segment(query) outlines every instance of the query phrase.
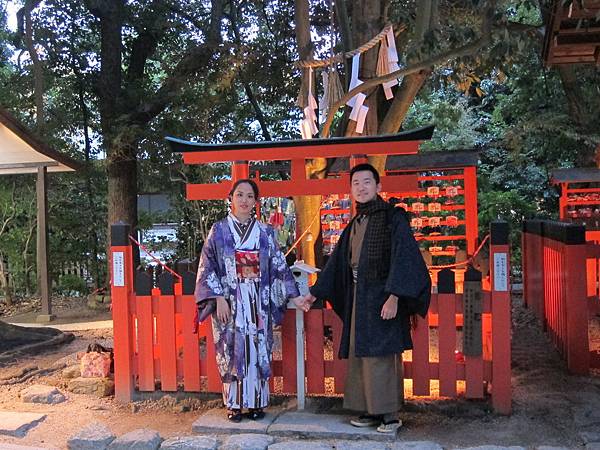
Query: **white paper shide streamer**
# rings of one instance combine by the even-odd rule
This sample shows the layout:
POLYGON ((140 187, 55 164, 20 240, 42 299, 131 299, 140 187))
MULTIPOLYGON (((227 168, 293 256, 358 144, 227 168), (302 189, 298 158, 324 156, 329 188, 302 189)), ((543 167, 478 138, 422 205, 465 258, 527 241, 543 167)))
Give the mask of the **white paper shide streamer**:
MULTIPOLYGON (((355 131, 358 133, 362 133, 364 129, 364 125, 367 113, 369 108, 363 104, 366 99, 366 95, 362 93, 361 92, 349 99, 346 104, 352 108, 349 119, 357 122, 355 131)), ((353 56, 352 65, 352 71, 349 89, 351 90, 363 83, 358 77, 360 65, 360 54, 358 54, 353 56)))
MULTIPOLYGON (((326 70, 322 70, 321 75, 323 86, 323 91, 318 103, 315 97, 316 88, 313 84, 313 67, 309 67, 308 76, 309 76, 307 105, 303 111, 303 118, 299 125, 303 139, 310 139, 319 132, 318 123, 320 118, 324 122, 332 107, 343 95, 344 91, 335 68, 336 62, 333 56, 326 70)), ((392 26, 388 26, 377 38, 380 42, 376 74, 378 78, 400 70, 399 60, 392 26)), ((364 104, 367 98, 364 93, 357 93, 345 103, 351 108, 349 119, 356 122, 355 133, 363 133, 369 108, 364 104)), ((364 83, 359 77, 361 54, 371 48, 378 43, 371 40, 368 45, 353 51, 351 77, 350 75, 349 91, 364 83)), ((394 96, 392 88, 402 82, 402 77, 381 83, 386 99, 390 101, 394 96)), ((323 67, 322 63, 316 67, 323 67)))
MULTIPOLYGON (((386 33, 387 49, 388 53, 387 57, 388 63, 388 73, 391 73, 400 70, 397 50, 396 47, 394 33, 391 26, 386 33)), ((389 99, 393 98, 393 94, 391 90, 392 87, 398 84, 401 79, 395 79, 382 83, 386 99, 391 100, 389 99)))
POLYGON ((317 116, 315 112, 318 108, 318 105, 313 93, 312 78, 313 80, 313 69, 309 67, 309 78, 308 101, 308 105, 304 109, 304 118, 301 122, 300 129, 303 139, 310 139, 319 132, 317 125, 317 116))

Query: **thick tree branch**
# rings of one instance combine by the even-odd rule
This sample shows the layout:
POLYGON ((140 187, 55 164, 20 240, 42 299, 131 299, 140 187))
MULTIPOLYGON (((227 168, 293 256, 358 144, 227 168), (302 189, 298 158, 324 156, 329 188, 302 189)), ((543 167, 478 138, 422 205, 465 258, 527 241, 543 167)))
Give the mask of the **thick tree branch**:
POLYGON ((491 26, 494 9, 494 1, 491 6, 487 8, 482 23, 482 34, 480 38, 472 43, 463 46, 456 49, 452 49, 419 63, 414 64, 408 67, 379 77, 371 78, 348 92, 337 102, 330 109, 326 121, 323 127, 322 136, 329 137, 331 127, 335 113, 349 100, 357 94, 376 87, 382 83, 424 70, 430 70, 432 66, 440 64, 452 59, 473 54, 490 42, 491 38, 491 26))
POLYGON ((223 15, 223 0, 212 0, 211 24, 206 43, 190 48, 185 54, 171 73, 165 80, 162 85, 153 97, 148 101, 141 104, 133 113, 129 114, 124 117, 125 121, 132 124, 143 125, 147 123, 163 111, 179 93, 181 88, 191 76, 204 68, 209 67, 211 60, 215 55, 221 46, 221 22, 223 15))
POLYGON ((16 47, 21 48, 22 44, 23 37, 25 32, 25 17, 31 14, 31 13, 43 0, 26 0, 22 8, 18 10, 16 14, 17 22, 17 30, 15 34, 13 39, 13 43, 16 47))
POLYGON ((139 34, 132 44, 132 48, 129 65, 126 76, 126 81, 132 82, 143 78, 144 70, 148 58, 153 54, 157 47, 159 41, 168 28, 168 16, 169 8, 165 7, 164 2, 160 0, 156 0, 149 6, 150 14, 154 19, 142 30, 139 30, 139 34))
POLYGON ((175 5, 168 5, 172 12, 173 12, 177 15, 185 19, 195 27, 199 30, 203 30, 205 26, 204 24, 203 24, 190 14, 175 5))
POLYGON ((408 75, 403 78, 401 87, 396 94, 392 103, 386 115, 379 128, 379 134, 389 134, 398 132, 410 107, 431 71, 424 70, 419 72, 408 75))

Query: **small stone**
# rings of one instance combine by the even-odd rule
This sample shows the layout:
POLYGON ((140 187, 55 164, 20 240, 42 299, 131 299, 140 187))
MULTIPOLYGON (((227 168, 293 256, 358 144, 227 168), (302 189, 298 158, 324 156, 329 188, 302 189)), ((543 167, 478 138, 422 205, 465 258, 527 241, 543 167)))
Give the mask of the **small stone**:
POLYGON ((168 439, 163 442, 160 448, 162 450, 215 450, 218 446, 218 441, 215 437, 207 436, 182 436, 168 439))
POLYGON ((137 413, 139 410, 140 409, 140 405, 136 403, 131 403, 129 406, 131 412, 133 413, 137 413))
POLYGON ((173 412, 176 413, 182 413, 189 412, 190 410, 190 406, 188 405, 175 405, 177 406, 173 407, 173 412))
POLYGON ((65 397, 59 390, 54 387, 43 385, 33 385, 20 392, 20 396, 23 402, 28 403, 56 404, 65 401, 65 397))
POLYGON ((95 410, 102 411, 110 409, 107 406, 103 405, 92 405, 87 408, 91 410, 95 410))
POLYGON ((63 378, 72 379, 72 378, 76 378, 81 376, 81 372, 80 367, 79 365, 75 365, 67 367, 62 371, 62 374, 63 378))
POLYGON ((88 378, 78 377, 69 381, 67 388, 71 392, 79 394, 95 395, 99 397, 105 397, 111 395, 114 391, 114 382, 107 378, 88 378))
POLYGON ((105 450, 108 446, 116 437, 105 424, 95 422, 82 429, 68 440, 67 444, 68 450, 105 450))
POLYGON ((579 435, 587 445, 591 443, 596 443, 600 442, 600 433, 596 432, 592 432, 584 431, 579 433, 579 435))
POLYGON ((336 450, 385 450, 388 448, 386 444, 381 442, 369 441, 365 441, 339 440, 334 442, 334 446, 336 450))
POLYGON ((274 442, 274 438, 264 434, 252 434, 248 433, 244 434, 233 435, 229 437, 221 448, 221 450, 265 450, 274 442))
POLYGON ((569 450, 567 447, 557 446, 539 446, 534 450, 569 450))
POLYGON ((327 445, 321 442, 302 441, 299 440, 295 441, 288 441, 280 442, 275 444, 269 445, 268 450, 331 450, 334 448, 330 445, 327 445))
POLYGON ((486 445, 482 445, 484 446, 470 447, 458 449, 456 450, 527 450, 523 447, 519 446, 506 446, 486 445))
POLYGON ((108 448, 111 450, 157 450, 161 444, 161 438, 158 432, 148 429, 137 429, 119 437, 110 444, 108 448))
POLYGON ((408 441, 406 442, 397 442, 393 444, 390 448, 392 450, 443 450, 443 448, 440 444, 430 441, 408 441))

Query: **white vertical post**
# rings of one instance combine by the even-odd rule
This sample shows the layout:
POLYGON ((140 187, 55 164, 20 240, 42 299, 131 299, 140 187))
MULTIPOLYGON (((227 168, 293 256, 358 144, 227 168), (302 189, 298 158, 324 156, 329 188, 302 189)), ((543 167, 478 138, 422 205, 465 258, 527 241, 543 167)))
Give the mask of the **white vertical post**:
MULTIPOLYGON (((304 313, 301 309, 296 309, 296 341, 297 381, 297 410, 304 410, 305 406, 305 398, 306 394, 305 383, 305 356, 304 321, 304 313)), ((302 261, 297 261, 291 268, 301 296, 309 293, 309 281, 308 274, 319 272, 320 270, 306 264, 302 261)))
POLYGON ((296 309, 296 349, 297 371, 297 410, 304 410, 305 406, 305 345, 304 336, 304 313, 301 309, 296 309))

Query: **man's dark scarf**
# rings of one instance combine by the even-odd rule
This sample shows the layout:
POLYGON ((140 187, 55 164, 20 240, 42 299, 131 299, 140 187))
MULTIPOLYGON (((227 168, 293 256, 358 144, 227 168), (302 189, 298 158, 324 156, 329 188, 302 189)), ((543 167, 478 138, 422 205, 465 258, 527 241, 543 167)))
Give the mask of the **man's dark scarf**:
POLYGON ((356 203, 357 216, 363 215, 368 216, 368 221, 367 230, 365 234, 367 253, 367 277, 369 280, 382 279, 387 277, 389 270, 391 251, 391 235, 388 216, 394 207, 385 201, 379 195, 374 199, 365 203, 356 203))

